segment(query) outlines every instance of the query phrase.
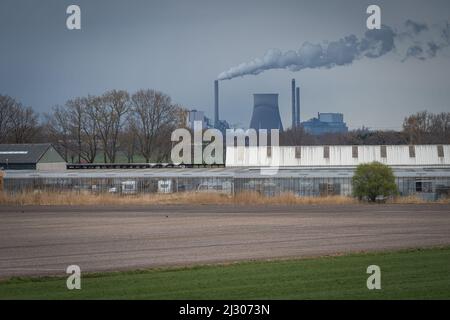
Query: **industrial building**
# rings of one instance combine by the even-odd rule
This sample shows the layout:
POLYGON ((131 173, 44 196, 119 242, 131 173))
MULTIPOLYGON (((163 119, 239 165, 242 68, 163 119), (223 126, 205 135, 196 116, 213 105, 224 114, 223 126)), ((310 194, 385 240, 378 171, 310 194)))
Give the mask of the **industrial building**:
POLYGON ((343 114, 339 113, 318 113, 318 118, 313 118, 307 121, 301 123, 302 128, 303 126, 304 131, 310 134, 315 135, 319 135, 329 133, 348 133, 348 128, 346 124, 343 119, 343 114))
POLYGON ((300 168, 305 167, 355 167, 360 164, 364 163, 368 163, 376 161, 391 166, 415 166, 438 167, 450 167, 450 145, 409 145, 369 146, 362 145, 358 146, 307 146, 285 147, 228 147, 226 151, 226 167, 263 167, 272 166, 300 168))
POLYGON ((203 111, 199 111, 194 109, 188 111, 186 117, 186 126, 192 130, 194 130, 194 123, 197 122, 201 122, 202 128, 204 129, 208 129, 213 127, 213 125, 208 117, 206 117, 203 111))
POLYGON ((206 192, 222 193, 230 195, 246 191, 252 191, 271 196, 286 192, 290 192, 300 196, 352 195, 352 179, 356 166, 361 163, 376 161, 389 165, 393 170, 401 196, 416 195, 425 199, 434 200, 450 196, 450 145, 419 145, 417 146, 312 146, 290 147, 227 147, 226 167, 218 168, 189 168, 183 167, 143 169, 108 169, 68 170, 64 172, 27 170, 19 171, 5 170, 4 189, 9 192, 41 190, 89 192, 98 193, 103 192, 129 194, 140 193, 206 192), (272 166, 279 168, 267 176, 261 169, 272 166))
POLYGON ((47 143, 48 144, 0 144, 0 168, 4 170, 27 170, 50 171, 60 171, 66 169, 66 162, 58 152, 54 148, 51 144, 47 143))

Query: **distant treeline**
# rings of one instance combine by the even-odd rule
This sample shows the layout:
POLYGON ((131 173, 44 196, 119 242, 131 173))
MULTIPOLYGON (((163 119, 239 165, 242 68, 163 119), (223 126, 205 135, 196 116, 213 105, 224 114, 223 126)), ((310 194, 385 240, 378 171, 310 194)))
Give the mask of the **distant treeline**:
MULTIPOLYGON (((161 92, 149 89, 135 92, 131 94, 122 90, 113 90, 97 96, 78 97, 67 101, 64 105, 53 107, 51 112, 40 117, 31 107, 26 107, 11 97, 0 94, 0 143, 28 143, 51 142, 68 162, 170 162, 170 153, 172 146, 170 137, 173 130, 185 126, 186 109, 172 103, 170 96, 161 92)), ((424 111, 404 118, 402 131, 373 131, 366 129, 354 130, 344 134, 327 134, 315 136, 306 133, 301 129, 287 130, 280 134, 280 144, 288 146, 295 145, 347 145, 450 144, 450 113, 435 114, 424 111)))
POLYGON ((378 130, 374 131, 363 128, 339 134, 327 134, 316 136, 308 134, 301 129, 290 129, 282 133, 280 137, 280 144, 289 146, 296 145, 394 145, 417 144, 450 144, 450 112, 435 114, 423 111, 405 118, 403 124, 401 131, 395 131, 391 130, 387 131, 378 130))

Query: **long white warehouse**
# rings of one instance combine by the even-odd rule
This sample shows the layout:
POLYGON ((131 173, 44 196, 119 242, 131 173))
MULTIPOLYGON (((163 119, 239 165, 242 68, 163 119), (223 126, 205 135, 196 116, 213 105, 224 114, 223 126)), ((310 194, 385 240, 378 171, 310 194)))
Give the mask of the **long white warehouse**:
POLYGON ((365 163, 376 161, 392 166, 450 166, 450 145, 389 145, 385 146, 308 146, 286 147, 228 147, 226 150, 226 167, 264 167, 268 166, 291 167, 305 167, 324 166, 328 167, 355 166, 365 163))

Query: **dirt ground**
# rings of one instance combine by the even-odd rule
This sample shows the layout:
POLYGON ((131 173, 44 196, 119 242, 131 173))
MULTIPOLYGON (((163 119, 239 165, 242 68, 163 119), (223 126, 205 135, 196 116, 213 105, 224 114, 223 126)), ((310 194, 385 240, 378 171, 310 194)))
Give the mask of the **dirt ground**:
POLYGON ((171 206, 131 207, 0 207, 0 278, 23 275, 65 275, 66 266, 74 264, 80 265, 82 272, 135 269, 154 267, 202 264, 247 260, 313 256, 365 251, 450 245, 450 205, 431 204, 427 205, 363 205, 266 207, 250 206, 171 206))

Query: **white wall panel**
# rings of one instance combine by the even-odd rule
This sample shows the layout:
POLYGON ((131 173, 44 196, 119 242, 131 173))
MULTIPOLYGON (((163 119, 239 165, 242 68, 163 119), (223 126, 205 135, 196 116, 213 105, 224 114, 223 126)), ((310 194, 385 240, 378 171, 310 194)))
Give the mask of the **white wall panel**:
POLYGON ((386 146, 386 158, 381 158, 381 146, 358 146, 358 158, 353 158, 352 153, 352 146, 329 146, 329 158, 324 158, 324 146, 301 146, 301 155, 300 159, 295 157, 295 147, 272 147, 272 157, 268 157, 266 147, 227 147, 226 166, 232 167, 243 166, 268 166, 272 165, 287 166, 355 166, 362 163, 366 163, 377 161, 389 165, 450 165, 450 145, 443 145, 444 157, 438 157, 438 145, 419 145, 415 146, 415 157, 410 157, 409 149, 409 145, 393 145, 391 146, 386 146))

